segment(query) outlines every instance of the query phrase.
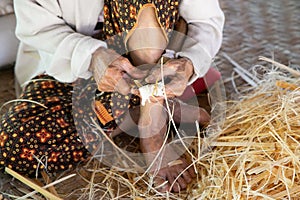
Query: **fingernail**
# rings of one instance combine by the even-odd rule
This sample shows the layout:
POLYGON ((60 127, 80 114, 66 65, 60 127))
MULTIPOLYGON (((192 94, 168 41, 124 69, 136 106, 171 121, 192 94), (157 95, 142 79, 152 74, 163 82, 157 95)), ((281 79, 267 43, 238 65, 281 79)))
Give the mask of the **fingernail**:
POLYGON ((153 81, 153 77, 152 76, 149 76, 144 80, 148 83, 153 81))

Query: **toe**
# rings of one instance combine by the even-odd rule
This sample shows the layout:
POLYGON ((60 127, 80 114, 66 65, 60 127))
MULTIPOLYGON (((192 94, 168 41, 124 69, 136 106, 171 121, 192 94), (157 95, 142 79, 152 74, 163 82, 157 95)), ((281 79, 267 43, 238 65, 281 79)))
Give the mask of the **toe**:
POLYGON ((186 189, 187 185, 187 184, 184 178, 180 176, 180 177, 177 178, 177 182, 178 182, 180 186, 180 190, 182 190, 186 189))
POLYGON ((190 167, 188 170, 189 173, 192 178, 195 178, 196 177, 195 168, 194 167, 190 167))
POLYGON ((170 190, 170 185, 166 179, 165 177, 160 176, 156 176, 154 179, 154 183, 155 189, 156 189, 160 192, 165 192, 170 190))
POLYGON ((175 192, 179 192, 180 190, 180 184, 177 182, 174 183, 172 188, 170 188, 170 192, 171 190, 175 192))
POLYGON ((168 191, 172 191, 171 190, 175 192, 179 192, 180 190, 180 186, 176 181, 175 183, 175 179, 177 175, 178 174, 169 174, 168 176, 168 180, 170 184, 170 190, 168 191))
POLYGON ((188 171, 185 171, 182 175, 182 176, 187 184, 191 182, 192 181, 192 177, 188 171))

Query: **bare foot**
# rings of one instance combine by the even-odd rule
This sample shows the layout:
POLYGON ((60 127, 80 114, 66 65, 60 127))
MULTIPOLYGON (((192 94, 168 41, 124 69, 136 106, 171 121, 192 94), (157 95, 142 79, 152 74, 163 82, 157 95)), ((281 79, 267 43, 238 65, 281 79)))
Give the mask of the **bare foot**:
POLYGON ((195 176, 195 173, 192 168, 188 168, 189 164, 185 159, 180 157, 169 144, 162 148, 164 141, 167 129, 166 124, 167 114, 162 106, 162 102, 152 103, 147 102, 145 106, 141 106, 139 125, 140 141, 141 149, 144 154, 145 158, 150 170, 150 172, 154 177, 155 188, 157 186, 157 190, 161 192, 171 191, 178 192, 185 189, 195 176))
POLYGON ((156 158, 158 152, 154 152, 145 154, 145 159, 149 162, 150 170, 151 175, 154 177, 154 184, 157 190, 161 192, 171 191, 178 192, 186 189, 188 185, 196 176, 195 172, 193 167, 189 167, 190 163, 185 159, 177 154, 172 147, 166 145, 162 153, 156 158))

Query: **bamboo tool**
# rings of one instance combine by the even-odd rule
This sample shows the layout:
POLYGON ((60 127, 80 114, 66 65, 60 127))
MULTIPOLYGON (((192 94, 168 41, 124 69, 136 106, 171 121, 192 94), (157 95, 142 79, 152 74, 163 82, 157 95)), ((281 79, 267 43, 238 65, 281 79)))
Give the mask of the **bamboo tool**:
MULTIPOLYGON (((43 189, 45 189, 49 188, 50 192, 51 192, 50 188, 53 187, 53 186, 65 181, 66 180, 71 178, 75 176, 76 176, 76 174, 73 174, 69 175, 53 182, 48 184, 44 186, 43 185, 43 189)), ((17 200, 19 200, 28 199, 26 198, 31 197, 37 193, 39 192, 35 191, 32 191, 34 192, 30 192, 25 195, 21 197, 16 199, 17 200)), ((58 196, 58 195, 56 191, 56 189, 54 193, 52 192, 54 195, 58 196)))
POLYGON ((5 170, 6 172, 14 177, 28 186, 37 191, 43 195, 51 200, 62 200, 62 199, 56 196, 39 186, 34 183, 21 175, 11 169, 6 167, 5 170))

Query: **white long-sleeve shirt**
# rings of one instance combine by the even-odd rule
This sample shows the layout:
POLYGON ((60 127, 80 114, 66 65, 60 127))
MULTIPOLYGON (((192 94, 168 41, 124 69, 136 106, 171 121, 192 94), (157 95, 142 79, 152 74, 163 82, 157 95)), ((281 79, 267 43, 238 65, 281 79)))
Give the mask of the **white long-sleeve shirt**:
MULTIPOLYGON (((15 11, 17 19, 16 35, 21 42, 19 48, 15 70, 17 81, 21 85, 35 76, 39 74, 46 73, 51 76, 62 82, 72 82, 79 78, 88 78, 92 75, 89 69, 92 53, 98 48, 107 46, 105 42, 92 38, 99 15, 103 8, 103 0, 14 0, 15 11)), ((194 75, 193 79, 204 76, 211 64, 213 58, 219 50, 222 40, 222 34, 224 23, 224 14, 220 8, 218 0, 182 0, 179 9, 179 14, 185 19, 188 24, 188 36, 193 40, 186 40, 181 51, 176 55, 187 57, 193 62, 194 68, 194 75)))

